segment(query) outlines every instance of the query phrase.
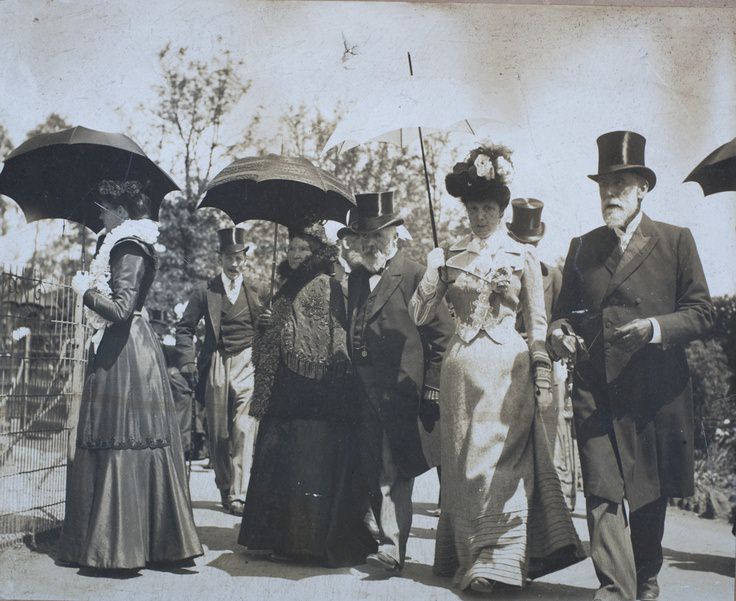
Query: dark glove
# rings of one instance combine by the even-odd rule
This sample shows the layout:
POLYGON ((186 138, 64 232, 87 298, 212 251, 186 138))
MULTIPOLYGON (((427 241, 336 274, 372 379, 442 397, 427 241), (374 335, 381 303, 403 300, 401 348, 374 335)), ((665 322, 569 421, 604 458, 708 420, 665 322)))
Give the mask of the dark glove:
POLYGON ((419 416, 422 425, 426 432, 431 433, 440 417, 440 411, 439 402, 435 400, 423 399, 420 405, 419 416))
POLYGON ((182 375, 193 392, 195 390, 198 383, 198 373, 194 365, 186 365, 180 369, 182 375))

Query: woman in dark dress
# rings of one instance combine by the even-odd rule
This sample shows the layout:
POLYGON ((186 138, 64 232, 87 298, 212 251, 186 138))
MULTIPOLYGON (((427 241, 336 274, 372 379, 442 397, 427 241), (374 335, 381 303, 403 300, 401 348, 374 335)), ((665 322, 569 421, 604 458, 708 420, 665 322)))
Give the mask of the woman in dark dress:
POLYGON ((148 219, 148 200, 136 182, 103 181, 99 188, 99 203, 106 233, 88 272, 77 274, 71 284, 83 297, 88 324, 96 330, 79 413, 75 455, 67 470, 66 511, 57 556, 59 562, 104 569, 139 569, 149 563, 187 560, 202 554, 193 519, 179 433, 162 348, 147 319, 140 314, 156 273, 155 246, 158 236, 158 224, 148 219))
POLYGON ((297 232, 291 231, 287 259, 278 269, 284 283, 273 299, 272 309, 259 320, 261 330, 254 343, 255 385, 251 414, 261 419, 239 542, 250 550, 269 550, 273 560, 301 560, 335 567, 362 564, 367 555, 376 550, 376 543, 363 523, 365 508, 361 486, 355 477, 357 468, 354 429, 357 414, 355 393, 346 346, 344 296, 341 287, 329 274, 337 254, 335 247, 326 243, 322 225, 313 225, 297 232))

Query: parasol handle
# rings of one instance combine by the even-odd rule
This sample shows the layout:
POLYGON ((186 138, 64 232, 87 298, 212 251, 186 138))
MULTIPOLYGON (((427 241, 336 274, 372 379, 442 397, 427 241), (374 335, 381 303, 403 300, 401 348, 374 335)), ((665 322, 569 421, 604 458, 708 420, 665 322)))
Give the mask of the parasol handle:
POLYGON ((419 136, 423 166, 426 190, 427 194, 430 220, 434 247, 436 248, 439 246, 432 200, 431 194, 431 190, 426 159, 421 127, 418 127, 419 136))
MULTIPOLYGON (((436 228, 436 224, 431 195, 431 189, 429 180, 428 171, 421 127, 418 127, 418 131, 420 143, 425 183, 427 193, 430 219, 434 247, 437 248, 439 246, 436 228)), ((413 77, 413 68, 410 51, 407 54, 410 76, 413 77)))
POLYGON ((270 309, 272 306, 274 291, 275 279, 276 267, 277 247, 278 227, 278 223, 274 223, 274 233, 272 253, 272 266, 270 284, 269 307, 270 309))

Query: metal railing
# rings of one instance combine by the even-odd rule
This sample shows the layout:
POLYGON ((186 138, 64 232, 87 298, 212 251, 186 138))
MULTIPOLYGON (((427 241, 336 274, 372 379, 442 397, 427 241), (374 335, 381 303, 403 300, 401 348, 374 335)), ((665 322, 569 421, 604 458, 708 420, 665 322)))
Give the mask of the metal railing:
POLYGON ((67 281, 48 278, 28 269, 0 268, 0 549, 59 527, 64 516, 66 467, 74 447, 76 426, 86 361, 82 305, 67 281))

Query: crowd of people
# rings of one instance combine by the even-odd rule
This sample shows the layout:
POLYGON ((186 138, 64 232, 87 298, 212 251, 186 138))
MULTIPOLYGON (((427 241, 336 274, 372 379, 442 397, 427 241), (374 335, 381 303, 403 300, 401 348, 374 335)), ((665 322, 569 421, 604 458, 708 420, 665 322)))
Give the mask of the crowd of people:
POLYGON ((248 282, 246 232, 232 227, 218 232, 222 271, 194 291, 176 327, 175 344, 165 353, 143 306, 156 272, 157 224, 150 219, 146 196, 137 182, 103 181, 97 193, 105 231, 89 271, 73 278, 95 332, 79 417, 76 454, 68 469, 66 511, 57 561, 100 569, 139 569, 151 563, 190 561, 203 553, 193 519, 181 440, 193 421, 177 413, 171 389, 198 389, 204 401, 209 452, 223 508, 243 517, 237 541, 250 551, 266 551, 272 561, 317 563, 328 566, 366 565, 388 576, 402 573, 411 526, 413 478, 436 466, 440 474, 441 502, 433 571, 460 589, 490 594, 498 583, 521 587, 531 580, 585 559, 553 460, 559 414, 565 395, 566 365, 571 368, 574 421, 582 469, 592 561, 600 583, 596 601, 658 599, 666 498, 693 494, 693 410, 684 344, 707 333, 714 315, 695 243, 688 229, 653 221, 642 212, 642 202, 657 180, 644 161, 645 139, 635 132, 611 132, 598 137, 598 182, 604 226, 573 239, 562 272, 539 261, 535 247, 545 232, 541 200, 510 197, 511 150, 498 144, 477 147, 445 177, 447 192, 465 205, 469 235, 428 252, 425 267, 409 258, 398 237, 403 224, 393 192, 358 193, 347 224, 332 243, 319 222, 290 228, 286 259, 278 268, 280 286, 270 299, 248 282), (205 333, 197 354, 193 340, 202 319, 205 333), (514 219, 504 225, 503 216, 511 203, 514 219))

